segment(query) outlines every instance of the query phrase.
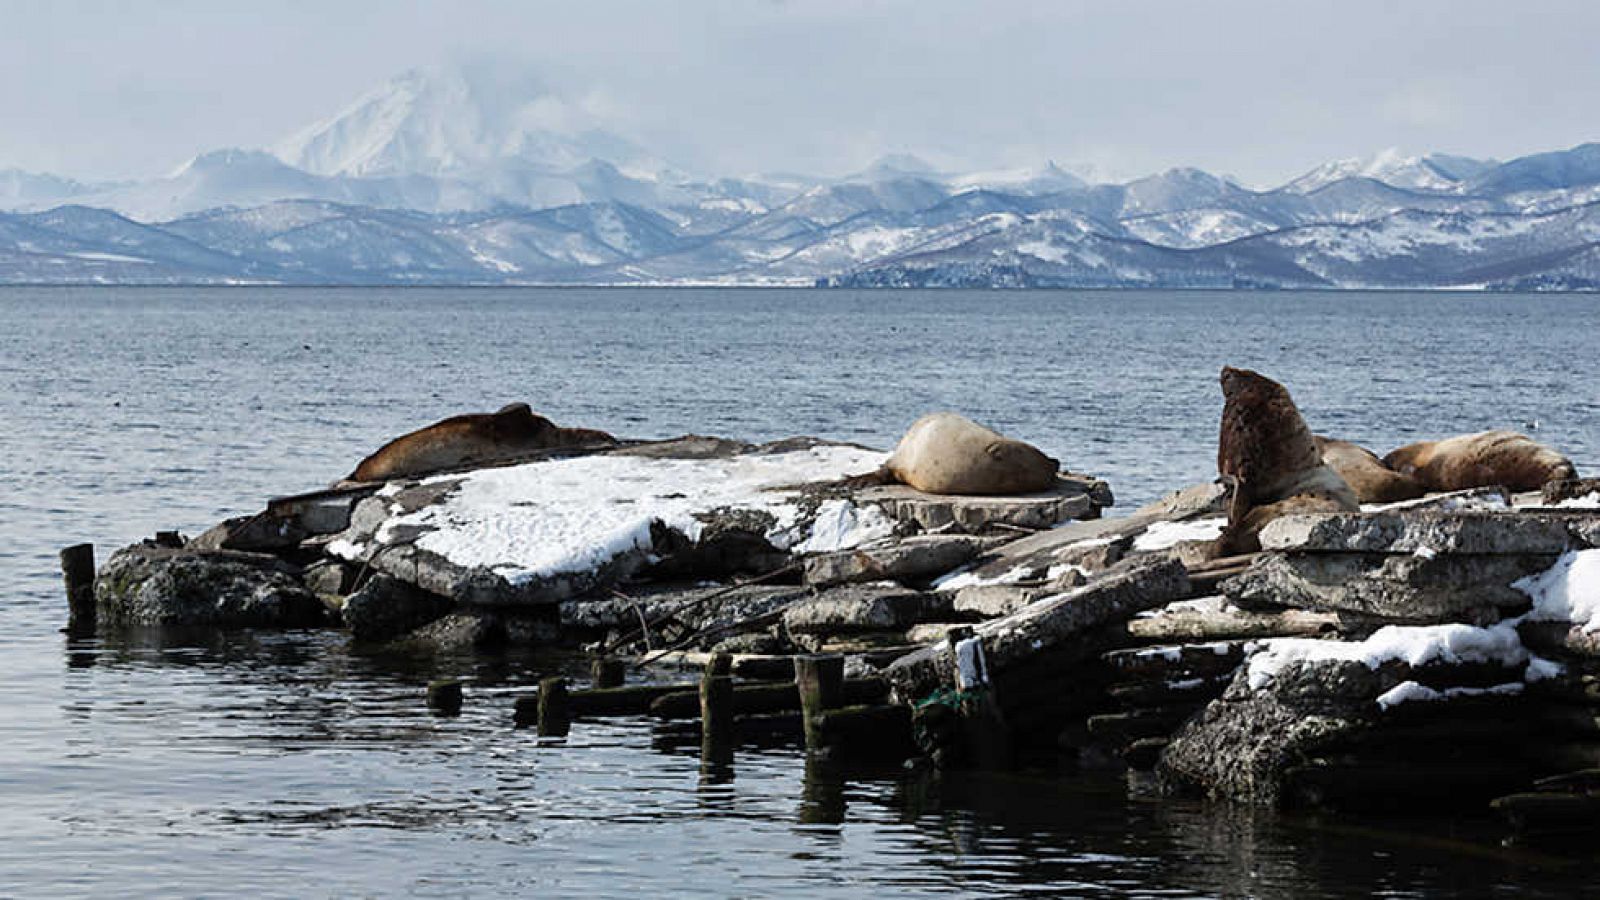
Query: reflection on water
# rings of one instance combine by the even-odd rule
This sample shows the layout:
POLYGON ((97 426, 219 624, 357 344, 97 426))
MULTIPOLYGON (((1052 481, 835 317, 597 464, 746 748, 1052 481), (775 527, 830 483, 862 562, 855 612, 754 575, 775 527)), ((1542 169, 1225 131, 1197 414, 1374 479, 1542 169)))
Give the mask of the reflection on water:
POLYGON ((578 722, 564 739, 512 728, 514 699, 554 671, 582 678, 582 660, 513 655, 491 659, 352 655, 337 636, 321 632, 204 634, 148 629, 60 641, 65 684, 51 777, 62 787, 68 767, 75 803, 60 804, 8 777, 9 818, 50 815, 56 828, 47 842, 24 836, 12 889, 63 884, 24 858, 93 846, 105 861, 80 886, 123 886, 154 858, 196 891, 241 887, 293 895, 309 883, 330 893, 501 887, 610 894, 617 883, 664 893, 851 895, 864 891, 1070 896, 1348 896, 1354 884, 1400 897, 1497 886, 1518 896, 1568 896, 1585 871, 1556 856, 1519 855, 1497 848, 1494 822, 1314 820, 1162 797, 1148 785, 1107 773, 951 774, 896 768, 862 768, 803 758, 794 728, 707 748, 692 725, 632 718, 578 722), (434 717, 425 706, 426 683, 442 676, 464 680, 467 700, 459 718, 434 717), (240 853, 260 870, 190 867, 187 854, 240 853), (465 871, 448 874, 447 860, 471 860, 465 871))
POLYGON ((1585 468, 1600 467, 1600 358, 1588 351, 1600 316, 1593 298, 1476 298, 1322 295, 491 291, 116 291, 0 291, 0 608, 0 896, 776 895, 1201 896, 1579 896, 1592 870, 1544 847, 1505 852, 1489 819, 1301 819, 1160 797, 1116 774, 947 775, 897 769, 846 769, 805 760, 794 721, 738 736, 731 754, 703 746, 694 727, 639 719, 580 721, 560 740, 512 728, 514 701, 548 673, 584 674, 568 659, 529 653, 482 658, 355 655, 334 632, 208 634, 153 630, 85 637, 64 636, 57 549, 87 539, 108 550, 164 527, 194 531, 276 493, 318 487, 393 433, 448 414, 526 398, 555 418, 635 436, 697 431, 763 439, 800 431, 885 445, 921 411, 951 407, 1040 442, 1074 467, 1109 477, 1125 505, 1210 473, 1221 362, 1254 365, 1282 378, 1325 430, 1386 446, 1419 436, 1534 421, 1585 468), (466 698, 460 717, 434 717, 425 704, 427 682, 460 678, 466 698))

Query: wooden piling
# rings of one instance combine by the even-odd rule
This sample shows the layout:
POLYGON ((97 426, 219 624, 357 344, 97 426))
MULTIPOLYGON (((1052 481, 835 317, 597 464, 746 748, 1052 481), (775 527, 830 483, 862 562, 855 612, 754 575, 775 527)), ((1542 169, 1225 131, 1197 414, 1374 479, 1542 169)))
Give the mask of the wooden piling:
POLYGON ((84 543, 62 549, 59 555, 69 607, 68 630, 75 633, 95 630, 96 619, 94 544, 84 543))
POLYGON ((734 693, 731 656, 725 653, 717 653, 712 656, 705 667, 699 689, 702 731, 703 754, 708 757, 718 757, 726 755, 725 751, 731 744, 734 713, 733 702, 734 693))
POLYGON ((625 680, 627 666, 625 661, 616 657, 602 656, 591 660, 591 674, 592 686, 597 689, 608 689, 622 686, 625 680))
POLYGON ((541 736, 564 737, 570 732, 571 709, 568 680, 564 677, 552 676, 540 681, 538 689, 537 714, 537 733, 541 736))
POLYGON ((964 735, 970 760, 978 769, 1004 769, 1010 767, 1014 759, 1010 730, 1002 714, 982 640, 971 628, 957 628, 950 631, 947 641, 960 702, 960 730, 964 735))
POLYGON ((814 752, 822 749, 822 735, 817 727, 816 718, 821 712, 839 707, 843 689, 844 657, 836 655, 810 655, 794 657, 795 682, 800 695, 807 749, 814 752))
POLYGON ((451 679, 431 681, 427 687, 427 702, 430 709, 440 716, 455 716, 460 713, 463 702, 462 682, 451 679))

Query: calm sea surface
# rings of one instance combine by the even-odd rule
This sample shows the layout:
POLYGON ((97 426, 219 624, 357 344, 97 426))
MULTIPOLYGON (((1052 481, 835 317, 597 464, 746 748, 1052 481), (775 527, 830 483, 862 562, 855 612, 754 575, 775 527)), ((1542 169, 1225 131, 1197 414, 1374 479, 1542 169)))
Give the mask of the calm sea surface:
POLYGON ((350 655, 336 632, 67 639, 55 551, 85 539, 108 552, 161 528, 195 533, 221 517, 255 511, 266 496, 321 487, 389 437, 447 415, 523 400, 555 420, 643 438, 697 432, 761 440, 805 433, 887 447, 922 412, 950 408, 1042 446, 1074 470, 1108 478, 1125 508, 1213 474, 1221 364, 1255 367, 1288 384, 1313 428, 1383 451, 1413 440, 1500 426, 1531 430, 1593 472, 1600 463, 1600 298, 1496 295, 614 290, 0 289, 0 896, 562 896, 1267 896, 1576 896, 1593 884, 1594 862, 1498 848, 1493 820, 1300 819, 1134 797, 1119 776, 1062 774, 989 778, 815 769, 794 748, 743 748, 730 768, 701 770, 696 746, 639 720, 579 724, 567 742, 546 743, 509 727, 513 698, 559 663, 549 659, 421 660, 350 655), (454 720, 428 716, 421 687, 442 674, 467 679, 466 713, 454 720))

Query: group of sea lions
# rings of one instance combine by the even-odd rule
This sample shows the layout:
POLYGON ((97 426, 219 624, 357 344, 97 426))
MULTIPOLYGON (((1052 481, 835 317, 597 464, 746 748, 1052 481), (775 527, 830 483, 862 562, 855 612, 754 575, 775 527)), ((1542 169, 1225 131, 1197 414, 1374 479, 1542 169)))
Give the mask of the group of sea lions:
MULTIPOLYGON (((1429 493, 1499 485, 1515 491, 1535 490, 1548 483, 1577 477, 1572 461, 1523 435, 1508 431, 1492 431, 1406 445, 1381 458, 1356 444, 1313 434, 1284 386, 1251 370, 1225 367, 1220 374, 1224 401, 1217 455, 1218 474, 1233 489, 1226 530, 1216 545, 1219 556, 1258 550, 1260 529, 1278 516, 1302 512, 1359 510, 1360 504, 1403 501, 1429 493)), ((1004 495, 1038 493, 1054 486, 1061 464, 1032 445, 1005 436, 952 412, 926 415, 911 426, 881 470, 851 481, 902 484, 930 494, 1004 495)), ((539 452, 572 448, 602 449, 619 445, 617 439, 602 431, 560 427, 518 402, 491 414, 469 414, 449 418, 391 441, 360 463, 348 480, 369 482, 514 461, 539 452)))
POLYGON ((1218 544, 1221 555, 1259 550, 1259 532, 1268 521, 1293 512, 1354 511, 1363 503, 1388 503, 1418 498, 1428 493, 1498 486, 1514 491, 1533 491, 1551 482, 1576 478, 1575 465, 1561 454, 1519 433, 1497 430, 1405 445, 1381 458, 1356 444, 1312 434, 1284 386, 1254 371, 1225 367, 1220 375, 1225 402, 1218 448, 1218 473, 1234 485, 1228 527, 1218 544))

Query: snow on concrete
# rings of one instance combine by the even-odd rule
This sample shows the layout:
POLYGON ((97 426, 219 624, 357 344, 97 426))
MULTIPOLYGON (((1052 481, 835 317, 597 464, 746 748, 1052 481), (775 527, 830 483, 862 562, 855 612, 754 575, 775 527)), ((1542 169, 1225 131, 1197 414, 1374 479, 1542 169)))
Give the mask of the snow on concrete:
POLYGON ((872 522, 845 527, 841 511, 818 538, 800 518, 794 486, 873 471, 885 461, 887 454, 850 447, 822 446, 781 454, 748 454, 722 459, 655 459, 623 455, 602 455, 542 462, 447 477, 461 483, 438 503, 389 519, 377 534, 378 543, 390 543, 402 529, 423 528, 414 544, 464 567, 488 567, 515 585, 555 575, 593 570, 628 552, 652 550, 651 524, 658 521, 696 541, 703 525, 695 516, 728 507, 768 513, 776 520, 766 536, 780 547, 817 538, 818 546, 871 532, 872 522))
POLYGON ((1135 551, 1155 551, 1168 549, 1181 542, 1190 541, 1213 540, 1220 537, 1227 523, 1226 518, 1208 518, 1190 521, 1164 522, 1155 523, 1135 540, 1132 547, 1135 551))
POLYGON ((1036 571, 1033 566, 1022 563, 996 576, 982 577, 970 567, 964 567, 939 578, 932 583, 933 589, 941 591, 953 591, 968 587, 1014 584, 1029 580, 1035 577, 1036 571))
POLYGON ((1462 697, 1521 694, 1525 686, 1523 682, 1511 682, 1485 687, 1454 687, 1438 690, 1408 679, 1378 697, 1376 702, 1380 708, 1387 710, 1407 702, 1435 702, 1462 697))
POLYGON ((1595 491, 1576 497, 1569 498, 1558 502, 1554 506, 1558 508, 1600 509, 1600 491, 1595 491))
POLYGON ((1600 548, 1566 552, 1548 571, 1523 578, 1513 583, 1512 587, 1528 595, 1533 601, 1533 607, 1526 617, 1531 621, 1569 622, 1587 632, 1600 631, 1600 548))
POLYGON ((859 507, 849 499, 828 500, 819 507, 808 538, 792 547, 793 551, 803 553, 819 553, 851 549, 889 537, 894 534, 895 522, 883 513, 880 507, 873 505, 859 507))
POLYGON ((1452 624, 1421 626, 1385 626, 1363 641, 1351 642, 1306 638, 1276 638, 1249 644, 1248 683, 1253 690, 1263 688, 1291 666, 1327 661, 1360 662, 1375 670, 1386 662, 1402 662, 1414 667, 1432 663, 1497 663, 1509 667, 1526 664, 1531 657, 1520 639, 1512 620, 1486 627, 1452 624))

